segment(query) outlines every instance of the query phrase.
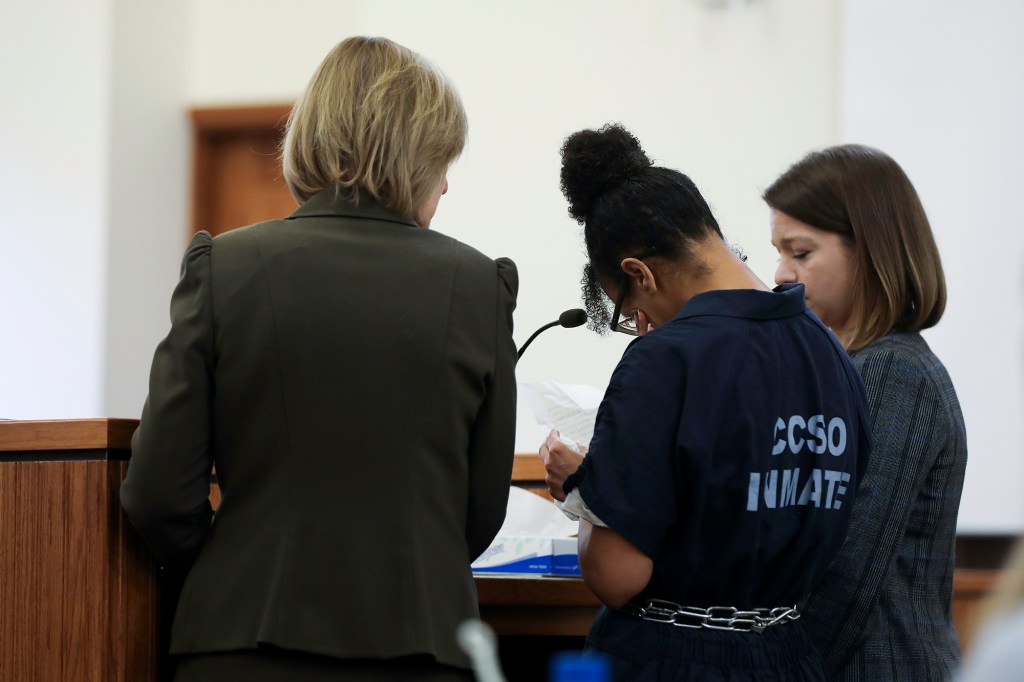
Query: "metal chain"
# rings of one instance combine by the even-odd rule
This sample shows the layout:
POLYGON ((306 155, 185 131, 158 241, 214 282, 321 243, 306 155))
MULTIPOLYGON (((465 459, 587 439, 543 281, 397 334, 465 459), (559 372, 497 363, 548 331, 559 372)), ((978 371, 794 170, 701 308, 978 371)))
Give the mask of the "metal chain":
POLYGON ((702 628, 725 631, 739 631, 761 633, 768 627, 796 620, 801 616, 795 606, 741 610, 734 607, 714 606, 705 608, 684 606, 664 600, 652 599, 643 605, 628 604, 621 609, 625 613, 646 620, 668 624, 679 627, 702 628))

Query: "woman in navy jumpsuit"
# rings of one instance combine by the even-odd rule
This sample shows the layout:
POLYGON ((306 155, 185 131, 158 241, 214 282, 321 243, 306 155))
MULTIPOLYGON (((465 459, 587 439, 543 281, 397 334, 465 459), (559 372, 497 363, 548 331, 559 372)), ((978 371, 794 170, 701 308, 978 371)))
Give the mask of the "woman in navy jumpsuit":
POLYGON ((585 301, 594 327, 638 334, 613 373, 597 417, 594 436, 584 462, 552 433, 541 449, 553 495, 581 519, 579 549, 584 580, 606 605, 592 627, 586 645, 611 658, 616 680, 823 679, 821 661, 794 606, 810 591, 838 551, 845 534, 868 447, 865 398, 862 383, 838 341, 806 307, 801 284, 767 288, 724 241, 710 209, 690 179, 677 171, 653 166, 632 134, 617 125, 570 135, 563 148, 562 186, 573 216, 583 224, 588 257, 583 280, 585 301))

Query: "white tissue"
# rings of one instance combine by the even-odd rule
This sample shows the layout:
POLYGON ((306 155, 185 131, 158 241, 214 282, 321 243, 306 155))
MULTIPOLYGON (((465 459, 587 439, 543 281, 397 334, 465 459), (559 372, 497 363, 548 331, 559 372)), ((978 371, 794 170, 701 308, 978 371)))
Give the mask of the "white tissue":
POLYGON ((564 576, 580 574, 577 552, 577 540, 574 536, 578 530, 578 524, 568 519, 548 500, 523 489, 511 487, 505 522, 489 547, 471 565, 473 572, 506 574, 511 573, 540 574, 564 576))
POLYGON ((518 487, 511 487, 505 520, 498 534, 500 536, 531 536, 549 538, 574 536, 578 530, 578 524, 570 520, 550 501, 518 487))

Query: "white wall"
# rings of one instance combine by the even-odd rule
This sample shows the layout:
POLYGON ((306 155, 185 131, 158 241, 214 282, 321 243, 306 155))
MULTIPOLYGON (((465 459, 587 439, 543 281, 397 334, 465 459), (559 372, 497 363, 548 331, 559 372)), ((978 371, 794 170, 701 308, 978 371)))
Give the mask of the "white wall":
POLYGON ((104 283, 110 124, 110 80, 111 0, 40 0, 5 4, 0 29, 0 90, 4 99, 0 120, 0 294, 3 298, 0 346, 0 418, 99 416, 102 412, 102 348, 105 314, 104 283))
MULTIPOLYGON (((1013 493, 1024 480, 1024 460, 1017 451, 1024 412, 1021 315, 1022 207, 1012 194, 1022 177, 1022 44, 1012 35, 1024 12, 1013 0, 955 3, 950 0, 757 0, 715 10, 696 0, 571 0, 498 5, 465 0, 336 2, 332 0, 201 0, 159 4, 154 0, 43 0, 6 6, 0 33, 4 105, 0 121, 0 286, 6 301, 0 337, 0 417, 138 416, 153 346, 167 329, 167 305, 187 233, 188 106, 289 101, 298 94, 329 47, 349 34, 385 34, 441 64, 461 89, 472 122, 469 146, 452 175, 434 227, 520 264, 522 285, 516 320, 520 344, 538 326, 579 303, 580 229, 568 219, 558 188, 558 148, 567 133, 615 119, 631 127, 658 162, 687 171, 704 191, 727 233, 747 249, 756 272, 769 281, 775 267, 759 190, 808 149, 843 141, 862 141, 888 150, 905 166, 921 193, 935 226, 951 289, 948 317, 928 338, 952 371, 968 419, 971 459, 960 529, 974 532, 1024 528, 1024 498, 1013 493)), ((604 385, 625 339, 600 339, 583 330, 555 330, 538 339, 520 368, 520 377, 604 385)), ((533 451, 540 435, 524 411, 516 447, 533 451)))
POLYGON ((147 0, 114 0, 110 153, 106 246, 107 262, 105 289, 107 312, 105 321, 103 414, 110 417, 139 417, 147 391, 148 372, 155 346, 169 328, 169 296, 177 277, 189 227, 189 160, 190 140, 185 90, 187 74, 189 37, 187 7, 182 3, 147 0))
MULTIPOLYGON (((252 3, 241 0, 191 0, 194 25, 189 99, 195 104, 288 101, 297 96, 326 52, 340 39, 353 34, 387 35, 437 62, 460 88, 470 119, 469 147, 450 175, 450 189, 432 226, 494 255, 509 255, 519 264, 521 279, 516 338, 521 344, 533 330, 579 302, 579 278, 583 260, 579 226, 569 219, 558 186, 559 146, 570 132, 616 119, 632 129, 657 162, 688 172, 705 192, 728 236, 744 244, 757 271, 770 282, 775 265, 759 191, 787 164, 811 147, 834 142, 837 116, 837 2, 833 0, 759 0, 746 7, 712 10, 693 0, 565 1, 528 0, 504 5, 447 0, 424 3, 413 0, 337 3, 320 0, 293 0, 287 12, 251 12, 252 3)), ((626 339, 600 339, 588 331, 553 329, 534 342, 519 369, 520 380, 547 379, 604 386, 626 339)), ((535 451, 543 435, 522 408, 517 450, 535 451)))
POLYGON ((4 320, 0 340, 0 418, 68 418, 102 416, 138 416, 145 394, 146 377, 155 342, 168 326, 167 297, 174 280, 187 226, 188 139, 184 87, 187 47, 185 6, 151 0, 51 0, 6 5, 0 35, 4 103, 0 122, 0 290, 4 292, 4 320))
POLYGON ((1024 313, 1020 302, 1024 284, 1024 205, 1019 198, 1024 176, 1024 44, 1019 27, 1024 24, 1024 4, 1011 0, 980 0, 968 3, 951 0, 853 0, 844 4, 842 23, 841 135, 844 141, 868 143, 887 151, 903 166, 921 195, 939 244, 949 288, 948 310, 939 326, 924 335, 950 371, 960 399, 968 430, 969 463, 959 522, 960 532, 1019 531, 1024 525, 1024 450, 1024 365, 1024 313))

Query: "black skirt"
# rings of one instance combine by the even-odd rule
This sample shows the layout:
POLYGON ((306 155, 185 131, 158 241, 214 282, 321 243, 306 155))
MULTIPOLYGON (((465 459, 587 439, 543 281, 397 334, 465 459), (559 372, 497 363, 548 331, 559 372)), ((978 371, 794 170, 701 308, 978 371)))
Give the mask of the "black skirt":
POLYGON ((703 682, 707 681, 750 682, 796 681, 823 682, 826 678, 821 657, 800 620, 769 627, 762 633, 721 631, 680 627, 648 621, 603 608, 596 619, 587 638, 586 650, 603 653, 610 662, 613 680, 636 682, 703 682))

